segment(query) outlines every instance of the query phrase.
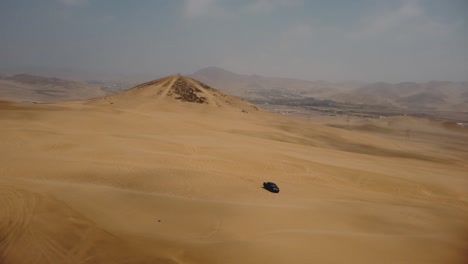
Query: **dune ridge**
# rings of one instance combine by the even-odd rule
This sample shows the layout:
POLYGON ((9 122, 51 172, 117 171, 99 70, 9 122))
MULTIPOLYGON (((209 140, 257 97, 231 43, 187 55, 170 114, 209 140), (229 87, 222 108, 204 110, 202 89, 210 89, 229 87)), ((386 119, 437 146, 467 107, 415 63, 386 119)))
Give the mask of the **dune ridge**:
POLYGON ((252 111, 260 111, 256 106, 242 99, 216 90, 207 85, 188 77, 176 75, 144 83, 119 94, 93 100, 89 103, 95 105, 111 105, 117 108, 121 107, 148 111, 155 110, 160 110, 166 105, 173 109, 175 106, 188 107, 196 109, 198 105, 203 105, 201 109, 207 109, 206 105, 212 108, 221 108, 215 111, 218 112, 221 110, 238 111, 245 113, 252 111))

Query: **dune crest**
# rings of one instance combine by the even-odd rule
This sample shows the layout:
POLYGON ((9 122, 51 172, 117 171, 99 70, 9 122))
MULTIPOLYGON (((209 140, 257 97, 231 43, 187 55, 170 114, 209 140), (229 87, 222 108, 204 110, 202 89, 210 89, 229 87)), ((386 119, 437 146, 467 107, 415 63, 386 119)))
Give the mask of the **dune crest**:
POLYGON ((188 77, 177 75, 167 77, 141 84, 124 92, 115 95, 97 99, 90 102, 90 104, 99 105, 111 105, 115 107, 133 108, 153 110, 163 105, 167 107, 167 105, 197 107, 200 109, 213 108, 218 108, 222 110, 235 111, 239 111, 246 113, 259 110, 256 106, 244 100, 234 96, 223 93, 203 83, 188 77))

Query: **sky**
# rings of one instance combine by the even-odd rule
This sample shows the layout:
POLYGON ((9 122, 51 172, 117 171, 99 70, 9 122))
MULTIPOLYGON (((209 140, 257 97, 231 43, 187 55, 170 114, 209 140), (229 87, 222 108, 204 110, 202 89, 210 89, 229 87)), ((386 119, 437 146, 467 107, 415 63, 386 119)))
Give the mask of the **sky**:
POLYGON ((309 0, 66 0, 0 0, 0 69, 32 67, 38 68, 84 70, 98 73, 141 74, 160 76, 178 73, 189 74, 206 67, 215 66, 238 73, 314 80, 345 81, 351 80, 396 82, 441 80, 452 81, 468 81, 468 0, 335 0, 319 1, 309 0))

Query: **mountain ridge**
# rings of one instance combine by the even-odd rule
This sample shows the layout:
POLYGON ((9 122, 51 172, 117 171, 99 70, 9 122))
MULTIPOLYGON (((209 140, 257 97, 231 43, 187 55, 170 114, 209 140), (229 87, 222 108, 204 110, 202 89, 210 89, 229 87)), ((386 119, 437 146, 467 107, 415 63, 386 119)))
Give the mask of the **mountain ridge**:
POLYGON ((0 97, 2 100, 35 102, 44 103, 50 103, 63 101, 84 100, 104 96, 110 93, 105 91, 98 86, 87 83, 80 82, 51 77, 47 77, 23 73, 10 76, 6 75, 0 76, 0 97))
POLYGON ((191 76, 211 85, 222 88, 226 91, 240 97, 252 100, 301 99, 310 97, 321 100, 331 100, 343 103, 389 106, 405 109, 413 108, 430 109, 445 111, 468 111, 468 103, 466 99, 468 92, 468 82, 432 81, 422 83, 412 82, 402 82, 398 83, 380 82, 369 83, 363 82, 344 82, 312 81, 254 75, 247 75, 239 74, 217 67, 208 67, 195 72, 191 76))

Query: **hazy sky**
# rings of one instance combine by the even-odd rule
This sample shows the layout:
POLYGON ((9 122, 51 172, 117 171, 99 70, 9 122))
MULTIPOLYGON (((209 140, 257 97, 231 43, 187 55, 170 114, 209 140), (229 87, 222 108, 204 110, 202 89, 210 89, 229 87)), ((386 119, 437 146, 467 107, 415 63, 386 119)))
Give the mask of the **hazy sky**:
POLYGON ((41 0, 0 0, 0 68, 21 67, 36 67, 82 69, 99 72, 153 74, 157 76, 176 73, 190 73, 208 66, 217 66, 239 73, 298 78, 313 80, 421 81, 436 80, 468 81, 468 0, 326 0, 320 1, 290 0, 41 0))

